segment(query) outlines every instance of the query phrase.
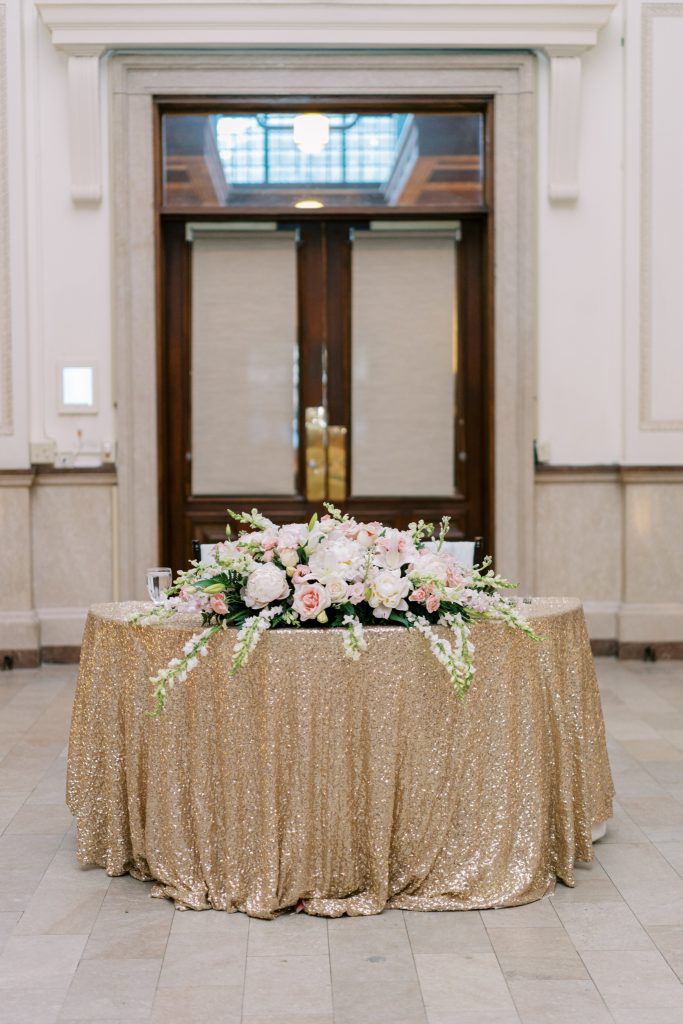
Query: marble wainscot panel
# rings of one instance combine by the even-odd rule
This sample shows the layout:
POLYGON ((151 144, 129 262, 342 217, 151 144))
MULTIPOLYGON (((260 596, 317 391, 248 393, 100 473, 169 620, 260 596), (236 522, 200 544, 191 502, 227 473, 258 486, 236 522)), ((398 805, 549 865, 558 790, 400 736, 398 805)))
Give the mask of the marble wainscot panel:
POLYGON ((78 654, 88 605, 115 597, 114 540, 116 477, 112 472, 42 472, 36 475, 32 498, 33 584, 35 606, 40 626, 40 641, 44 660, 70 660, 78 654))
POLYGON ((29 471, 0 471, 0 577, 3 582, 0 592, 0 658, 10 657, 17 667, 29 667, 38 663, 39 630, 38 619, 33 609, 31 569, 32 560, 30 522, 30 499, 33 473, 29 471))

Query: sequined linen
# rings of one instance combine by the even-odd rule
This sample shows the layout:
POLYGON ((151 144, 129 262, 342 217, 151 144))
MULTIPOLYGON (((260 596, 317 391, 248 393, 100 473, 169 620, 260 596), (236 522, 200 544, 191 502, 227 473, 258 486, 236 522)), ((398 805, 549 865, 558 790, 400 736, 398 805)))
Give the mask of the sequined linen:
POLYGON ((545 642, 537 643, 497 622, 474 626, 476 676, 462 704, 422 636, 398 627, 367 628, 368 652, 356 663, 344 657, 339 630, 279 630, 265 635, 244 671, 229 677, 234 630, 213 637, 208 658, 170 693, 166 712, 156 720, 144 714, 153 706, 150 676, 179 653, 198 622, 181 616, 159 625, 132 627, 123 620, 139 604, 100 605, 91 609, 86 626, 69 746, 68 803, 77 820, 79 862, 158 882, 156 892, 194 909, 215 908, 267 919, 303 900, 309 913, 327 916, 373 914, 387 906, 413 910, 448 910, 511 906, 537 900, 553 888, 556 877, 573 886, 573 862, 592 859, 591 826, 610 817, 613 786, 606 751, 603 718, 582 610, 576 600, 534 600, 529 615, 545 642))

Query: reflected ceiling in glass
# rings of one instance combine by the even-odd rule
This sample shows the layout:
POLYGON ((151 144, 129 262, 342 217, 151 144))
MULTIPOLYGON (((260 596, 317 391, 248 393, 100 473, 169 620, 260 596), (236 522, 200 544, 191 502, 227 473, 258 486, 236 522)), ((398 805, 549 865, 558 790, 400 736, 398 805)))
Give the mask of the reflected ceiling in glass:
POLYGON ((368 113, 314 112, 215 113, 211 115, 164 114, 163 143, 164 202, 166 206, 259 208, 266 209, 376 208, 477 206, 483 203, 483 114, 368 113))

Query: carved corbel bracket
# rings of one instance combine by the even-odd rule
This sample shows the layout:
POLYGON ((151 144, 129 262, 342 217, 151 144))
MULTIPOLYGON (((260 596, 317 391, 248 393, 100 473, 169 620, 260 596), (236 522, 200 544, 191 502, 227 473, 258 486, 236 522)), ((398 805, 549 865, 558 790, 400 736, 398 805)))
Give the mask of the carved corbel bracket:
POLYGON ((71 174, 71 195, 75 202, 98 203, 102 197, 102 127, 100 113, 100 58, 105 48, 98 46, 69 47, 68 54, 69 143, 71 174))
POLYGON ((568 202, 577 200, 579 193, 580 112, 581 92, 581 56, 557 53, 551 48, 546 48, 550 65, 550 86, 548 140, 548 196, 550 200, 568 202))

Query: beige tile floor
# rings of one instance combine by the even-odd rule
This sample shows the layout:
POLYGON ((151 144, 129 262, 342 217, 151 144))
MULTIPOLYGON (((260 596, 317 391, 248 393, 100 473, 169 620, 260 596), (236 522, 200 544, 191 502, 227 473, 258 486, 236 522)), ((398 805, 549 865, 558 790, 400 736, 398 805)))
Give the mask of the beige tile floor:
POLYGON ((74 830, 64 802, 65 748, 75 672, 66 666, 0 674, 0 1021, 4 1024, 131 1022, 255 1024, 653 1024, 683 1024, 683 663, 623 663, 601 658, 598 665, 618 800, 615 819, 592 864, 579 867, 576 889, 560 886, 552 897, 525 907, 479 913, 422 914, 391 911, 376 917, 332 920, 289 915, 270 923, 221 913, 177 913, 169 903, 148 899, 149 886, 126 877, 110 879, 99 869, 81 870, 74 859, 74 830))

